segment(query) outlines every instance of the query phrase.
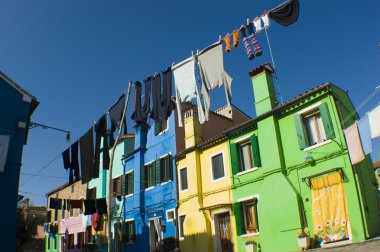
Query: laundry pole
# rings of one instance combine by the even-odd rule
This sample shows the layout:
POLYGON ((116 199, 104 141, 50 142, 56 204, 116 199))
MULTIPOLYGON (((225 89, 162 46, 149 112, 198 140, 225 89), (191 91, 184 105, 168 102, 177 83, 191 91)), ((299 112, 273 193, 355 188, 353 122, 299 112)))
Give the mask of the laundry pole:
MULTIPOLYGON (((115 151, 115 149, 119 140, 121 136, 122 128, 122 122, 124 121, 125 115, 128 105, 129 98, 132 85, 132 81, 130 81, 128 86, 127 97, 125 104, 124 109, 121 120, 119 124, 119 131, 116 139, 113 146, 112 151, 110 162, 109 173, 109 177, 108 194, 107 198, 108 204, 108 209, 107 214, 108 218, 108 252, 112 251, 111 246, 111 242, 112 214, 111 204, 112 194, 112 175, 113 163, 115 151)), ((127 125, 124 126, 127 127, 127 125)))

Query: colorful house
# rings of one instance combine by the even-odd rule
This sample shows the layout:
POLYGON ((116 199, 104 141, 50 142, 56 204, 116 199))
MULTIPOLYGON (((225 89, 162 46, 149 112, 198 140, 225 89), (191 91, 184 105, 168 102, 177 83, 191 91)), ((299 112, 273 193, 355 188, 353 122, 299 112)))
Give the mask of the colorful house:
POLYGON ((1 216, 5 217, 3 223, 6 228, 0 229, 0 236, 3 241, 7 241, 6 243, 0 242, 0 251, 16 251, 16 214, 18 193, 19 185, 20 171, 22 163, 22 154, 24 145, 27 143, 29 127, 32 115, 39 103, 35 97, 23 89, 1 71, 0 73, 0 161, 0 187, 2 194, 1 199, 6 203, 6 207, 1 207, 0 212, 1 216))
POLYGON ((379 199, 376 190, 376 181, 372 171, 372 163, 369 156, 358 165, 351 165, 343 132, 344 129, 358 119, 347 93, 331 83, 322 84, 278 106, 271 76, 273 70, 269 64, 265 64, 249 72, 254 87, 256 117, 244 124, 223 133, 229 137, 233 180, 233 198, 237 232, 238 250, 243 251, 254 246, 265 251, 293 251, 299 249, 298 236, 311 237, 313 247, 325 247, 341 245, 362 241, 380 233, 378 212, 380 208, 379 199))

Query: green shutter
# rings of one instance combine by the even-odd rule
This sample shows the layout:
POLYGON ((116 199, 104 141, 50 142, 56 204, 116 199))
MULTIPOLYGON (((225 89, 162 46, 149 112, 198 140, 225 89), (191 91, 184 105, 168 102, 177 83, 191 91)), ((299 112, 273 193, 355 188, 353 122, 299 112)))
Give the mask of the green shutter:
POLYGON ((145 170, 145 166, 141 166, 140 169, 140 190, 144 190, 146 188, 146 184, 148 183, 146 183, 145 170))
POLYGON ((327 103, 322 103, 319 107, 320 114, 322 119, 326 135, 327 139, 331 139, 335 138, 335 134, 334 130, 333 125, 329 111, 327 103))
POLYGON ((239 167, 240 165, 238 155, 238 144, 234 143, 231 143, 230 145, 230 149, 232 165, 232 170, 233 174, 237 174, 239 171, 239 167))
POLYGON ((297 113, 294 117, 294 121, 296 129, 298 142, 299 144, 300 149, 302 150, 308 147, 307 137, 305 133, 305 129, 304 124, 302 119, 302 115, 298 114, 297 113))
POLYGON ((254 167, 261 167, 261 160, 260 156, 258 140, 257 136, 253 135, 251 137, 251 143, 252 153, 254 165, 254 167))
POLYGON ((172 169, 172 162, 171 155, 169 155, 167 156, 168 168, 167 167, 169 174, 169 180, 172 180, 173 182, 172 169))
POLYGON ((134 192, 134 172, 132 172, 128 174, 127 179, 127 194, 130 194, 134 192))
POLYGON ((160 164, 161 160, 159 159, 157 159, 154 163, 154 183, 153 183, 154 185, 158 183, 162 182, 161 179, 161 168, 160 164))
POLYGON ((123 174, 121 177, 121 192, 122 196, 125 196, 126 194, 126 187, 127 189, 126 185, 127 181, 126 180, 126 174, 123 174))
POLYGON ((161 131, 160 126, 161 126, 160 122, 156 121, 155 120, 154 129, 154 134, 155 136, 159 134, 161 131))

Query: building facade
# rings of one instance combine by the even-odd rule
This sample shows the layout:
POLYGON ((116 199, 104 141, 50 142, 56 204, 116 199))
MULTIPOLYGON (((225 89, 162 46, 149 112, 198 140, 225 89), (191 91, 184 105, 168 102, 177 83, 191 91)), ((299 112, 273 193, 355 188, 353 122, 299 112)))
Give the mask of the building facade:
POLYGON ((7 202, 7 206, 0 209, 0 214, 6 217, 3 224, 8 228, 0 230, 0 235, 7 243, 0 243, 0 251, 16 251, 16 213, 20 174, 22 162, 22 154, 24 145, 26 145, 31 117, 33 113, 39 104, 36 98, 27 92, 19 86, 12 80, 4 74, 0 72, 0 152, 0 187, 2 194, 2 201, 7 202))

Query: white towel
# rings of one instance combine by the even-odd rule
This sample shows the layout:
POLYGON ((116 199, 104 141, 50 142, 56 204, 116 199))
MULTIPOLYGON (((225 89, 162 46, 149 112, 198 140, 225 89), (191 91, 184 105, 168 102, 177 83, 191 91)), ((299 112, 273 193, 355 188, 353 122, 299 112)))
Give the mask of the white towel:
POLYGON ((371 136, 373 138, 379 137, 380 135, 380 105, 377 106, 377 107, 368 113, 369 122, 370 126, 371 136))
POLYGON ((360 138, 357 125, 356 123, 344 130, 345 138, 346 136, 347 145, 351 162, 353 165, 358 163, 363 160, 365 158, 361 144, 360 138))
POLYGON ((4 168, 6 161, 8 152, 10 136, 8 135, 0 135, 0 172, 4 172, 4 168))
POLYGON ((265 13, 261 16, 261 20, 262 19, 264 24, 264 28, 266 28, 266 29, 270 27, 270 21, 267 13, 265 13))
POLYGON ((256 17, 253 22, 255 27, 256 33, 257 33, 261 32, 263 28, 262 25, 261 19, 260 17, 256 17))

